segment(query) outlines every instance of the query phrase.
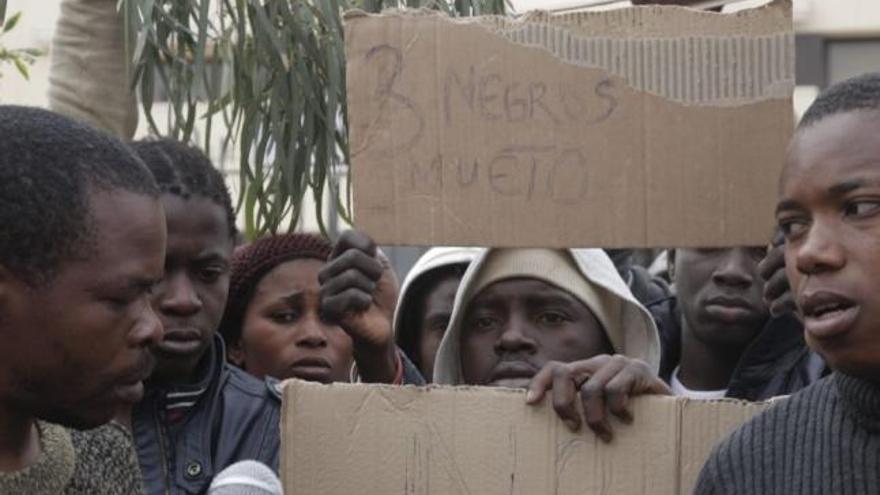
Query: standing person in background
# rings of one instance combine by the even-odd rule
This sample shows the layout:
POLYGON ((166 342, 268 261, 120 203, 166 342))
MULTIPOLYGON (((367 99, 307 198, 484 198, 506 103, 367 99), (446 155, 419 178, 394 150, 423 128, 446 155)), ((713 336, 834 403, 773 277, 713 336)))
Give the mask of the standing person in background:
POLYGON ((205 493, 213 476, 229 465, 244 459, 257 460, 277 470, 280 440, 279 421, 280 398, 274 382, 256 379, 226 362, 223 341, 216 332, 226 304, 230 273, 229 268, 236 232, 231 201, 222 177, 200 151, 181 143, 169 140, 133 142, 134 149, 147 165, 159 185, 168 230, 164 277, 153 293, 152 302, 164 329, 164 336, 154 350, 158 366, 147 382, 146 397, 133 409, 132 426, 148 494, 205 493))
POLYGON ((0 105, 0 321, 0 493, 132 494, 142 492, 141 478, 130 435, 117 424, 106 425, 117 410, 141 400, 143 383, 155 363, 150 351, 161 339, 162 327, 149 302, 149 293, 161 278, 165 244, 165 222, 157 186, 141 161, 122 143, 98 131, 44 110, 0 105))
POLYGON ((472 260, 482 252, 484 248, 454 247, 434 247, 422 255, 408 273, 401 287, 400 294, 394 316, 394 332, 399 346, 428 381, 432 379, 435 355, 450 320, 455 297, 461 278, 472 260))
POLYGON ((647 305, 668 297, 672 294, 670 287, 664 279, 653 275, 646 268, 635 263, 633 259, 634 250, 630 249, 605 249, 625 283, 635 298, 643 305, 647 305))
POLYGON ((794 315, 788 312, 771 319, 767 304, 763 299, 764 279, 760 276, 758 266, 768 252, 765 247, 742 248, 680 249, 669 252, 669 270, 676 287, 676 295, 647 306, 657 322, 663 348, 660 375, 669 384, 676 395, 697 399, 729 397, 755 401, 794 392, 819 379, 825 366, 807 350, 803 335, 803 327, 794 315))
POLYGON ((380 258, 375 246, 362 235, 350 231, 341 237, 336 247, 347 254, 340 257, 329 240, 317 234, 295 233, 275 235, 260 239, 238 250, 233 259, 229 303, 220 328, 228 347, 228 358, 252 374, 282 379, 294 377, 324 383, 348 381, 357 375, 354 364, 364 381, 391 383, 423 383, 422 378, 406 357, 394 346, 390 325, 398 291, 396 278, 387 261, 380 258), (324 305, 328 290, 345 283, 360 284, 344 294, 360 301, 357 289, 363 286, 376 290, 375 300, 371 298, 367 307, 375 306, 368 320, 343 321, 330 315, 324 305), (325 271, 333 286, 322 283, 318 276, 325 271), (364 247, 347 253, 350 246, 364 247))
POLYGON ((880 486, 880 280, 880 139, 880 74, 874 73, 837 83, 821 94, 805 113, 792 140, 781 177, 776 214, 777 223, 785 238, 785 268, 810 347, 821 355, 834 373, 776 404, 730 434, 715 449, 700 474, 695 494, 780 493, 819 494, 875 494, 880 486))

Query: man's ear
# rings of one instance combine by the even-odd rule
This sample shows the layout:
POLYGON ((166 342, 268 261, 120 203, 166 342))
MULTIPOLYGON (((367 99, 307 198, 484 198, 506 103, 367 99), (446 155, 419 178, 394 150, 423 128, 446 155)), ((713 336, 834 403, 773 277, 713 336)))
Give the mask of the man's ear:
POLYGON ((13 288, 21 286, 21 281, 4 265, 0 262, 0 308, 10 295, 10 292, 13 288))
POLYGON ((23 285, 22 281, 16 276, 4 265, 0 263, 0 321, 3 321, 11 299, 15 298, 17 294, 21 294, 21 289, 23 285))
POLYGON ((227 359, 232 363, 240 368, 245 369, 246 364, 244 358, 245 354, 242 343, 241 338, 238 341, 227 346, 227 359))
POLYGON ((667 269, 669 276, 670 281, 674 283, 675 275, 675 257, 676 249, 671 248, 667 250, 667 269))

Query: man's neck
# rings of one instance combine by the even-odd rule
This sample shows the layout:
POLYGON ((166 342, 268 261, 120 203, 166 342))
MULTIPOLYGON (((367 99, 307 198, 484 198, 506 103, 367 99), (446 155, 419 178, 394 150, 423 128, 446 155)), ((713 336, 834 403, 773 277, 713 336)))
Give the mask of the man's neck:
POLYGON ((214 351, 210 345, 201 355, 195 365, 188 369, 171 371, 159 369, 155 370, 153 374, 148 381, 148 386, 162 388, 172 388, 182 386, 196 385, 204 379, 207 367, 211 358, 210 354, 214 351))
POLYGON ((0 472, 12 472, 21 470, 36 462, 41 452, 39 432, 34 418, 20 414, 4 405, 0 405, 0 456, 0 472))
POLYGON ((697 391, 723 390, 728 388, 730 381, 744 349, 732 348, 728 345, 723 348, 710 346, 696 337, 691 330, 687 321, 682 317, 682 336, 681 357, 679 365, 678 379, 687 389, 697 391))

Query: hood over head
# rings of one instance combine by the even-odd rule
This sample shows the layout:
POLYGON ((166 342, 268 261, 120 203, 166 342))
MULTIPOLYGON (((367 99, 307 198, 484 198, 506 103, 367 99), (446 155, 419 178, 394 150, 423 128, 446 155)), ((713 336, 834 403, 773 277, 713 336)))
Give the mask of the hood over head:
POLYGON ((463 384, 460 355, 461 325, 468 304, 484 288, 498 281, 514 278, 534 278, 566 290, 586 305, 601 323, 615 352, 646 361, 656 374, 659 366, 660 350, 658 333, 651 315, 634 297, 607 254, 600 249, 497 248, 485 251, 472 262, 464 276, 457 292, 449 327, 440 344, 435 363, 434 382, 440 384, 463 384))
POLYGON ((410 358, 417 358, 416 349, 411 348, 415 342, 410 334, 417 325, 413 311, 413 294, 426 276, 438 270, 458 265, 468 266, 472 260, 485 251, 485 248, 473 247, 436 247, 428 250, 421 256, 407 274, 400 288, 398 303, 395 309, 393 320, 393 328, 398 344, 410 358))

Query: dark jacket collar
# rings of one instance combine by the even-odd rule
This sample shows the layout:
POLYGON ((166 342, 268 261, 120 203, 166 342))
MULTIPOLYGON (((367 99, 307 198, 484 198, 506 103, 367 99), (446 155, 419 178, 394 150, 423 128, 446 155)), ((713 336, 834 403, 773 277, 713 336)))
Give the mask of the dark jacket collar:
MULTIPOLYGON (((774 396, 790 394, 820 379, 827 371, 821 359, 809 350, 804 341, 802 325, 793 314, 787 314, 769 320, 743 353, 731 378, 726 396, 753 401, 766 399, 774 396)), ((680 363, 682 331, 680 310, 675 296, 647 305, 648 309, 656 321, 660 335, 662 351, 660 377, 668 383, 674 370, 680 363)))
POLYGON ((168 393, 187 392, 191 392, 199 390, 207 390, 218 379, 225 361, 225 348, 223 340, 219 335, 215 333, 211 342, 200 360, 196 370, 196 378, 194 382, 183 384, 172 384, 170 385, 147 382, 146 387, 146 393, 150 395, 157 394, 164 395, 168 393))

